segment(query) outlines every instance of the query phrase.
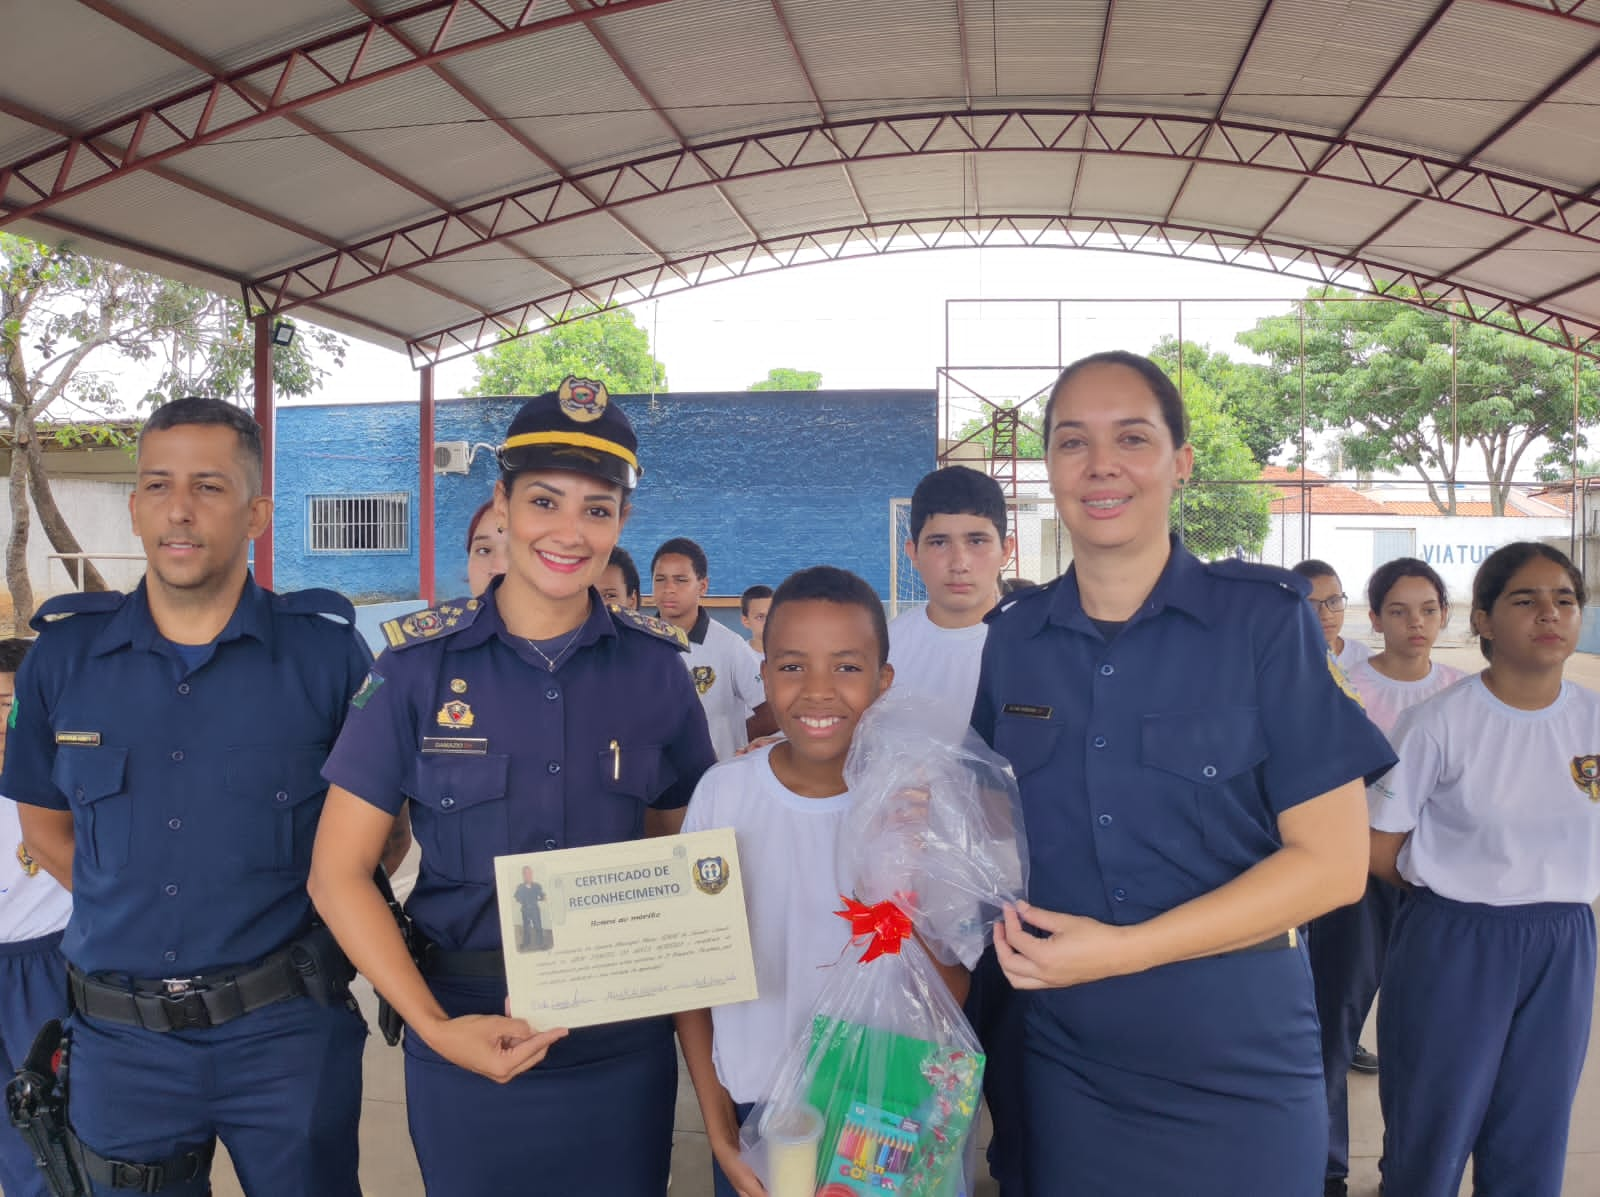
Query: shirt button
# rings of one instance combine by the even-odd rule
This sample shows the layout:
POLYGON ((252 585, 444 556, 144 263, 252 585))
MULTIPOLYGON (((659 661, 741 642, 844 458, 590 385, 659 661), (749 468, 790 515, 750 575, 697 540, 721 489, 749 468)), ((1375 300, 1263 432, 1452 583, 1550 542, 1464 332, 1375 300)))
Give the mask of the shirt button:
POLYGON ((452 796, 444 796, 440 801, 441 808, 446 809, 454 808, 456 801, 452 796))
POLYGON ((547 763, 547 772, 552 775, 560 774, 562 766, 559 761, 551 761, 547 763))
POLYGON ((1209 764, 1203 767, 1202 772, 1203 776, 1209 779, 1214 778, 1217 774, 1217 770, 1215 766, 1209 764))
POLYGON ((188 695, 190 692, 190 686, 186 681, 178 685, 177 690, 180 695, 188 695))
POLYGON ((547 700, 554 701, 560 697, 560 693, 558 689, 551 687, 545 691, 545 696, 547 700))
POLYGON ((277 803, 286 803, 288 800, 288 792, 279 790, 274 796, 277 803))
POLYGON ((167 896, 172 897, 176 896, 179 892, 179 887, 175 884, 170 883, 164 886, 163 891, 167 896))
POLYGON ((1102 676, 1109 676, 1113 675, 1115 671, 1114 666, 1109 663, 1101 664, 1099 671, 1102 676))
POLYGON ((75 787, 75 797, 80 800, 84 799, 85 792, 84 788, 81 786, 75 787))
POLYGON ((1098 824, 1103 827, 1110 826, 1113 822, 1113 817, 1108 814, 1102 814, 1098 816, 1098 824))
POLYGON ((163 959, 169 962, 175 962, 177 958, 177 952, 174 950, 168 950, 163 953, 163 959))
POLYGON ((1121 902, 1126 900, 1127 894, 1125 890, 1119 887, 1113 890, 1112 896, 1116 901, 1121 902))
POLYGON ((1106 747, 1107 741, 1104 736, 1095 736, 1092 742, 1093 747, 1097 749, 1102 749, 1106 747))
POLYGON ((176 750, 171 755, 171 760, 175 762, 180 762, 184 760, 184 752, 181 750, 176 750))
POLYGON ((558 846, 558 842, 552 838, 544 840, 544 847, 548 850, 555 850, 558 846))
POLYGON ((167 826, 172 830, 176 831, 181 829, 182 825, 181 819, 177 818, 172 818, 168 820, 167 826))

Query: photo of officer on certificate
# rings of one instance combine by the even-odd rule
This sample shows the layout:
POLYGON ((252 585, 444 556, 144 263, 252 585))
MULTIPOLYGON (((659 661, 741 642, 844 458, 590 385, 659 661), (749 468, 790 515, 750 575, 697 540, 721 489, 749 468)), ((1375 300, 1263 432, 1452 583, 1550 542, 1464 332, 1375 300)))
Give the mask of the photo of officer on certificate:
POLYGON ((584 848, 498 857, 495 862, 511 1013, 537 1027, 581 1027, 751 1000, 758 996, 735 835, 728 828, 584 848))

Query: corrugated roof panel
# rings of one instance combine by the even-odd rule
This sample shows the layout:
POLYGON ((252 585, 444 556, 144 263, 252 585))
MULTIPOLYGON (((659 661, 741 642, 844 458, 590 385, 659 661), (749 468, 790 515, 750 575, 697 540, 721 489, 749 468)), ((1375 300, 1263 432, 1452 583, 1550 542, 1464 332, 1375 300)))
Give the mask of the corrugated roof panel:
POLYGON ((1086 159, 1080 177, 1072 214, 1076 216, 1120 216, 1160 221, 1175 196, 1184 174, 1184 163, 1151 159, 1111 159, 1091 156, 1086 159))
POLYGON ((478 317, 479 311, 444 299, 431 291, 400 278, 392 278, 377 281, 353 293, 333 297, 322 306, 327 312, 347 315, 352 321, 352 335, 362 335, 353 323, 365 318, 390 328, 431 330, 478 317))
POLYGON ((1480 261, 1459 274, 1461 281, 1478 288, 1491 289, 1508 286, 1525 295, 1540 296, 1554 292, 1600 272, 1600 251, 1593 247, 1578 249, 1568 246, 1556 248, 1536 242, 1525 248, 1519 242, 1480 261))
POLYGON ((514 241, 555 272, 581 283, 653 265, 661 260, 634 239, 623 234, 607 216, 592 215, 543 230, 538 230, 516 237, 514 241))
POLYGON ((1482 157, 1481 162, 1495 169, 1563 185, 1569 190, 1590 191, 1600 179, 1600 64, 1590 67, 1491 147, 1482 157))
POLYGON ((667 4, 645 9, 606 23, 601 31, 686 138, 723 136, 735 129, 779 127, 817 117, 804 74, 784 37, 770 0, 722 0, 715 4, 667 4), (718 63, 716 93, 707 94, 705 73, 708 53, 713 53, 718 63))
POLYGON ((954 5, 947 3, 931 4, 923 0, 881 0, 867 8, 854 4, 842 5, 825 0, 784 0, 784 11, 821 98, 831 113, 836 101, 871 97, 888 99, 961 96, 963 84, 960 62, 960 38, 954 22, 954 5))
POLYGON ((275 0, 270 4, 235 5, 222 3, 173 4, 172 0, 118 0, 116 7, 142 23, 183 44, 225 72, 237 69, 327 34, 361 24, 363 15, 352 7, 328 4, 325 0, 275 0))
POLYGON ((1311 180, 1267 232, 1271 235, 1299 244, 1345 250, 1360 244, 1409 204, 1411 198, 1329 180, 1311 180))
MULTIPOLYGON (((225 193, 248 197, 253 204, 327 233, 333 239, 345 243, 431 214, 425 203, 406 189, 379 176, 332 147, 281 119, 258 126, 243 138, 198 148, 175 160, 174 168, 225 193)), ((109 188, 114 193, 121 185, 120 181, 109 188)))
POLYGON ((0 112, 0 162, 11 162, 43 150, 59 140, 56 134, 31 123, 0 112))
POLYGON ((1080 155, 1066 153, 1019 153, 980 155, 971 160, 976 172, 978 212, 982 214, 1064 214, 1080 164, 1080 155))
POLYGON ((1242 73, 1226 114, 1232 117, 1332 132, 1341 128, 1358 110, 1363 100, 1397 59, 1401 50, 1424 25, 1434 6, 1416 3, 1395 3, 1390 0, 1348 0, 1342 4, 1322 0, 1280 0, 1273 7, 1242 73))
POLYGON ((987 50, 996 58, 996 93, 1019 100, 1048 99, 1059 102, 1086 104, 1092 88, 1107 5, 1104 0, 1063 6, 1058 0, 1008 0, 999 13, 1000 25, 992 47, 973 46, 974 57, 979 57, 987 50))
POLYGON ((1570 292, 1550 301, 1546 306, 1552 311, 1592 325, 1596 323, 1596 313, 1600 311, 1600 281, 1570 292))
POLYGON ((641 236, 671 256, 700 252, 713 247, 748 241, 748 233, 729 208, 709 186, 668 194, 619 208, 616 214, 641 236))
POLYGON ((434 263, 419 266, 413 269, 413 274, 463 297, 469 297, 490 310, 498 310, 515 305, 533 294, 549 293, 566 287, 562 281, 505 243, 496 243, 434 263))
POLYGON ((215 263, 233 277, 248 277, 259 264, 307 252, 307 242, 284 230, 260 222, 234 208, 211 201, 150 174, 138 174, 121 181, 116 186, 87 192, 62 204, 54 211, 63 219, 91 228, 117 231, 125 224, 128 211, 139 212, 139 242, 182 257, 215 263))
MULTIPOLYGON (((860 210, 837 165, 828 165, 760 178, 736 180, 724 186, 729 196, 762 237, 775 237, 802 231, 859 224, 861 219, 860 210)), ((870 174, 863 165, 853 169, 857 187, 865 193, 869 188, 870 174)), ((864 195, 870 208, 873 201, 864 195)))
POLYGON ((1212 0, 1204 5, 1175 6, 1167 0, 1120 0, 1116 9, 1096 106, 1113 110, 1130 103, 1144 110, 1148 105, 1162 110, 1211 113, 1219 104, 1267 0, 1212 0))
POLYGON ((851 169, 858 190, 867 208, 879 222, 908 218, 975 216, 980 196, 973 186, 969 160, 961 156, 946 156, 859 163, 851 169))
POLYGON ((1502 239, 1517 227, 1500 218, 1433 203, 1423 203, 1400 219, 1368 248, 1370 256, 1432 272, 1443 271, 1502 239))
POLYGON ((1197 163, 1172 212, 1172 223, 1194 227, 1209 227, 1253 234, 1287 199, 1299 181, 1295 177, 1245 168, 1208 163, 1197 163))

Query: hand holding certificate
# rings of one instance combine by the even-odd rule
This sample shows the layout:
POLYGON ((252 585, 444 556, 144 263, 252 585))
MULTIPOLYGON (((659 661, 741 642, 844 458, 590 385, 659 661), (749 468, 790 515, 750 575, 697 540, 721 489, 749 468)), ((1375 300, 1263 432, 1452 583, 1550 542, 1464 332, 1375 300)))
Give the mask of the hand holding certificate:
POLYGON ((511 1017, 526 1019, 534 1028, 589 1026, 747 1000, 758 996, 734 832, 719 830, 495 859, 511 1017))

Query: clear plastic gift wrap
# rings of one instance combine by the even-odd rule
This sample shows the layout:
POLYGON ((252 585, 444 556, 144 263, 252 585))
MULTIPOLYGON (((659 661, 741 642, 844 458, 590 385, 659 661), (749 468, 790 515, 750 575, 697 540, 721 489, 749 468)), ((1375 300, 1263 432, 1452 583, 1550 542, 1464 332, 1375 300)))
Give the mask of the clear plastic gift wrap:
POLYGON ((1002 907, 1025 896, 1026 852, 1016 785, 1008 765, 970 732, 958 744, 939 734, 940 713, 924 699, 896 696, 892 688, 861 718, 844 771, 852 798, 838 841, 838 875, 854 892, 841 896, 838 914, 851 922, 851 946, 833 968, 803 1034, 778 1060, 767 1098, 745 1120, 741 1151, 773 1197, 961 1197, 970 1192, 972 1154, 967 1143, 979 1105, 984 1059, 975 1035, 929 954, 946 964, 975 965, 1002 907))

